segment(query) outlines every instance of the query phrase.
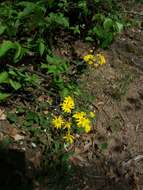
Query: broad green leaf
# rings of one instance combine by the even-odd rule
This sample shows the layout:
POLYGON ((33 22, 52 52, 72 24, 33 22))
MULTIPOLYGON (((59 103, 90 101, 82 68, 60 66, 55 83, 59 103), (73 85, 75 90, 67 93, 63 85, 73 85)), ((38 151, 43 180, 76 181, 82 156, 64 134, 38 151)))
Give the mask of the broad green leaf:
POLYGON ((48 68, 48 73, 58 74, 58 69, 56 65, 49 65, 48 68))
POLYGON ((113 26, 113 20, 109 18, 106 18, 103 24, 104 29, 107 30, 111 29, 113 26))
POLYGON ((2 101, 9 97, 10 95, 11 94, 5 93, 0 92, 0 101, 2 101))
POLYGON ((39 45, 39 51, 41 56, 42 56, 45 50, 45 44, 42 42, 40 42, 39 45))
POLYGON ((119 32, 119 33, 123 30, 123 26, 124 27, 122 23, 116 22, 115 25, 116 23, 115 27, 116 25, 117 32, 119 32))
POLYGON ((8 77, 8 73, 5 71, 3 72, 1 72, 0 75, 0 84, 6 82, 7 82, 8 77))
POLYGON ((16 90, 20 89, 21 88, 21 84, 18 82, 11 79, 10 78, 9 82, 12 87, 16 90))
POLYGON ((3 41, 3 42, 0 46, 0 57, 4 56, 7 52, 8 50, 13 49, 15 48, 15 44, 12 42, 8 40, 7 41, 3 41))
POLYGON ((69 89, 67 88, 63 88, 61 92, 60 91, 60 95, 62 95, 62 97, 65 97, 69 95, 70 93, 69 89))

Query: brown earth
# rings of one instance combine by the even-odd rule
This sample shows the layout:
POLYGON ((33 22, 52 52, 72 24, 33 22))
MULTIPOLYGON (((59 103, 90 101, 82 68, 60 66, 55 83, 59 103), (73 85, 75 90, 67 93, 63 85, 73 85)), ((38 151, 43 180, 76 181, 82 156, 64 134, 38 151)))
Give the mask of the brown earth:
MULTIPOLYGON (((91 189, 95 190, 100 189, 117 189, 126 190, 130 189, 143 190, 143 71, 143 32, 141 29, 133 28, 126 31, 116 39, 109 49, 103 52, 107 60, 107 64, 101 68, 96 69, 91 66, 86 74, 81 78, 81 86, 85 89, 85 93, 95 97, 95 99, 91 104, 97 114, 97 122, 94 137, 94 145, 108 144, 108 148, 102 151, 100 155, 96 148, 88 149, 87 158, 88 161, 81 170, 81 171, 85 184, 78 189, 84 189, 86 190, 91 189), (87 167, 85 167, 87 163, 87 167)), ((76 47, 78 53, 81 54, 80 50, 83 44, 78 43, 79 49, 76 47)))

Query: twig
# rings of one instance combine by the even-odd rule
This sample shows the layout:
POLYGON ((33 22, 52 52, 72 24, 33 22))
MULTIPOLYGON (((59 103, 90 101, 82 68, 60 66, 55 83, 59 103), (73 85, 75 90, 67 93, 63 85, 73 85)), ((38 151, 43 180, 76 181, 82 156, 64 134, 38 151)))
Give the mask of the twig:
POLYGON ((138 162, 143 159, 143 155, 137 155, 139 156, 135 156, 135 157, 131 159, 126 162, 125 162, 121 165, 124 167, 128 166, 133 162, 138 162))
MULTIPOLYGON (((51 78, 49 76, 45 76, 45 75, 37 71, 31 70, 27 69, 29 68, 21 67, 21 69, 23 69, 28 72, 34 74, 35 74, 45 79, 46 80, 50 80, 51 78)), ((7 64, 7 66, 13 69, 18 69, 14 67, 14 66, 7 64)))
POLYGON ((121 12, 126 13, 136 15, 143 16, 143 12, 139 13, 140 12, 128 11, 123 11, 121 12))

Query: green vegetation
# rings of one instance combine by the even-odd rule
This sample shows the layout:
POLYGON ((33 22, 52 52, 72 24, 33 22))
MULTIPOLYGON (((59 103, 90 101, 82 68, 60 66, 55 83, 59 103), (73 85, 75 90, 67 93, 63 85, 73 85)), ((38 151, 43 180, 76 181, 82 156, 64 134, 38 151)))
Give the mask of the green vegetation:
MULTIPOLYGON (((18 1, 20 0, 10 1, 9 0, 0 2, 0 57, 1 61, 0 70, 0 103, 12 101, 16 102, 17 98, 20 98, 21 102, 27 101, 28 105, 24 107, 22 105, 18 106, 15 113, 11 112, 8 113, 8 120, 16 125, 17 123, 31 134, 35 138, 35 142, 44 144, 44 150, 49 156, 49 160, 53 160, 55 162, 61 160, 67 160, 68 158, 65 153, 65 148, 67 148, 73 140, 72 135, 70 138, 70 143, 64 143, 62 138, 62 133, 54 128, 53 128, 51 119, 54 115, 59 116, 61 111, 59 107, 60 102, 66 97, 71 96, 75 98, 78 96, 82 97, 82 93, 78 86, 78 79, 80 75, 87 67, 87 63, 91 64, 95 61, 97 66, 97 62, 101 65, 105 63, 105 59, 103 55, 93 56, 92 53, 87 54, 86 59, 77 57, 69 57, 55 54, 58 39, 62 40, 68 36, 72 36, 73 40, 79 39, 82 41, 95 44, 96 47, 107 48, 117 34, 122 31, 123 25, 120 18, 117 13, 118 8, 116 1, 112 0, 71 0, 73 1, 65 0, 56 0, 18 1), (47 137, 47 140, 39 138, 43 135, 47 137), (62 155, 66 156, 63 159, 62 155)), ((76 107, 78 111, 80 111, 85 108, 76 107)), ((65 118, 69 118, 69 115, 64 115, 65 118)), ((90 131, 88 126, 86 133, 90 131)), ((82 129, 79 133, 85 133, 82 129)), ((74 129, 74 134, 78 132, 74 129)), ((105 148, 106 144, 102 147, 105 148)))

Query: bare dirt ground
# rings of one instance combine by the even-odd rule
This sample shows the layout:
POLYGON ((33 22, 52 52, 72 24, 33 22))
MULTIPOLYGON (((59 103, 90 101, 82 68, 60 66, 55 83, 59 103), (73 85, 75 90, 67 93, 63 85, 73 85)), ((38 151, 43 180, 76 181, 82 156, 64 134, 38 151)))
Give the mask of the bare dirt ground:
POLYGON ((84 180, 84 184, 81 189, 87 190, 91 189, 95 190, 100 189, 112 189, 129 190, 127 189, 139 190, 143 190, 143 71, 143 32, 141 28, 135 28, 129 29, 119 36, 109 49, 104 52, 107 59, 107 65, 97 69, 90 67, 88 73, 82 76, 81 84, 91 96, 95 96, 95 101, 92 102, 92 106, 94 107, 97 114, 97 121, 94 138, 94 149, 92 143, 92 153, 90 153, 91 149, 88 147, 87 159, 89 162, 87 167, 84 166, 81 171, 84 180), (107 145, 107 149, 101 151, 101 155, 96 149, 96 145, 102 144, 107 145))

